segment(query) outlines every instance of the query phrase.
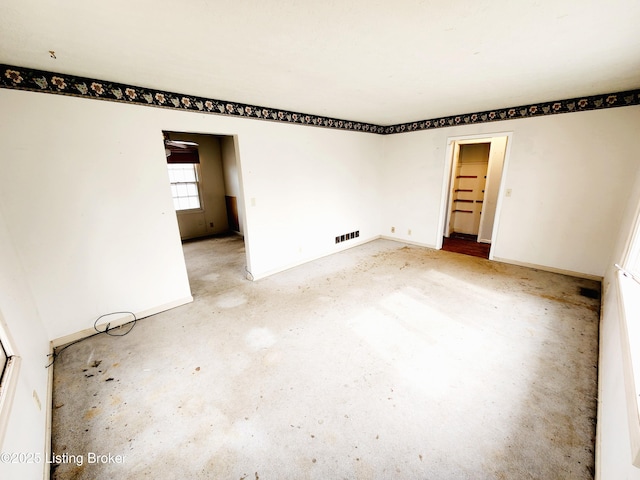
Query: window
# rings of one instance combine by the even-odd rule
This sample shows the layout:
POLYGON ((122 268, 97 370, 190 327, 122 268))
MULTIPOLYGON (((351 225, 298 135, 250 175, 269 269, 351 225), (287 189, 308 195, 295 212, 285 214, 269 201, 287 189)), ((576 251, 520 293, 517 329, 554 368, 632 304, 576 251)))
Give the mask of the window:
POLYGON ((1 380, 7 361, 8 357, 6 352, 0 341, 0 378, 1 380))
POLYGON ((198 143, 188 140, 171 139, 169 132, 163 132, 164 138, 165 150, 171 187, 172 196, 174 203, 175 210, 178 211, 201 209, 202 205, 200 194, 199 175, 199 167, 200 161, 198 147, 198 143))
POLYGON ((21 361, 20 357, 16 355, 9 338, 8 332, 5 328, 2 316, 0 315, 0 448, 2 445, 9 418, 10 411, 17 385, 17 379, 21 361))
POLYGON ((176 211, 202 208, 201 207, 199 188, 199 169, 197 164, 191 163, 169 163, 168 168, 172 195, 176 211))
POLYGON ((640 211, 636 220, 636 224, 633 231, 626 256, 623 260, 623 267, 637 278, 640 278, 640 211))
POLYGON ((618 273, 619 305, 622 318, 621 327, 621 342, 627 402, 630 440, 633 466, 640 467, 640 331, 640 323, 638 319, 640 315, 640 204, 636 212, 635 224, 631 233, 626 252, 623 256, 620 269, 618 273))

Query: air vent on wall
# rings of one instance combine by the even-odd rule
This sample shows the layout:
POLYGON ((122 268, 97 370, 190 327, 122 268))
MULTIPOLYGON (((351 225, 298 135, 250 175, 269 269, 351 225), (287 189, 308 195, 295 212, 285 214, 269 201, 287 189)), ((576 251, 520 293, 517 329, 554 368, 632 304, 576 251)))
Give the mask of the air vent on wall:
POLYGON ((351 232, 347 234, 340 235, 335 237, 335 243, 337 244, 351 239, 358 238, 359 236, 359 230, 357 231, 351 232))

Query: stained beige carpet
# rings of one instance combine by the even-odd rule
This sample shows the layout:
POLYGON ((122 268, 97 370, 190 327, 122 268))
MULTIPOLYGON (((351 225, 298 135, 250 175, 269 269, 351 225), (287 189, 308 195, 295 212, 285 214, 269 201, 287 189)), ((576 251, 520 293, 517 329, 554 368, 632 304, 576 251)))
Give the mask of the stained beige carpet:
POLYGON ((600 301, 580 295, 580 288, 599 289, 598 283, 380 239, 256 282, 244 280, 244 250, 242 240, 234 237, 188 243, 184 246, 195 302, 140 321, 130 334, 121 338, 97 336, 67 348, 54 364, 53 451, 69 458, 54 469, 54 479, 138 479, 142 478, 247 479, 593 479, 598 310, 600 301), (88 464, 88 452, 123 456, 123 463, 88 464), (84 462, 68 462, 75 455, 84 462))

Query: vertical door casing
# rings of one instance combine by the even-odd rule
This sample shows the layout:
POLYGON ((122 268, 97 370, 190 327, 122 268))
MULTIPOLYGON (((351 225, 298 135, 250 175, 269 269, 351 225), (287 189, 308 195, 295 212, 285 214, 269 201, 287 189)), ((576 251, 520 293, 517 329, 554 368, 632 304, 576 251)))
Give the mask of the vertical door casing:
POLYGON ((489 166, 487 174, 483 207, 483 212, 481 218, 478 235, 478 242, 491 243, 496 212, 506 152, 508 136, 492 137, 489 155, 489 166))
POLYGON ((455 197, 455 179, 459 158, 460 148, 460 144, 456 142, 453 142, 453 157, 450 171, 448 174, 450 178, 449 185, 447 216, 445 225, 446 225, 444 236, 449 237, 453 230, 453 213, 454 205, 453 201, 455 197))

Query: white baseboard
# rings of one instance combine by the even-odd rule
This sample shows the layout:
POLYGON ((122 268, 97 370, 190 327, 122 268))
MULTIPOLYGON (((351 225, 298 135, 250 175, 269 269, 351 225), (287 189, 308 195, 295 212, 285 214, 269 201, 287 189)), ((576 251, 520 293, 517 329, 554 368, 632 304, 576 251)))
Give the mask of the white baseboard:
MULTIPOLYGON (((193 297, 189 296, 184 298, 180 299, 142 311, 134 312, 138 320, 159 313, 184 305, 193 301, 193 297)), ((91 327, 75 333, 54 339, 51 341, 53 349, 67 344, 90 336, 96 333, 95 329, 91 327)), ((108 321, 96 326, 104 328, 109 323, 111 328, 116 328, 132 321, 131 315, 124 314, 120 317, 110 316, 108 321)))
POLYGON ((311 257, 307 257, 297 262, 286 265, 286 266, 263 272, 256 274, 252 272, 250 274, 252 278, 247 278, 250 280, 256 281, 270 276, 305 264, 340 252, 358 246, 366 244, 381 237, 379 236, 375 236, 365 240, 351 241, 347 244, 349 245, 311 257))
POLYGON ((387 240, 394 241, 400 243, 408 244, 431 249, 437 249, 435 245, 409 240, 405 238, 398 238, 390 236, 384 235, 380 235, 379 238, 387 240))
POLYGON ((378 235, 366 239, 354 242, 349 242, 348 246, 327 252, 313 257, 307 258, 298 262, 275 269, 257 274, 252 274, 252 280, 256 281, 270 276, 296 267, 321 258, 328 256, 380 239, 388 240, 400 243, 413 245, 433 249, 437 249, 434 245, 402 239, 392 237, 383 235, 378 235))
POLYGON ((492 256, 489 260, 530 268, 566 275, 574 277, 598 281, 602 281, 604 276, 601 276, 568 270, 547 266, 518 261, 499 257, 492 256))

